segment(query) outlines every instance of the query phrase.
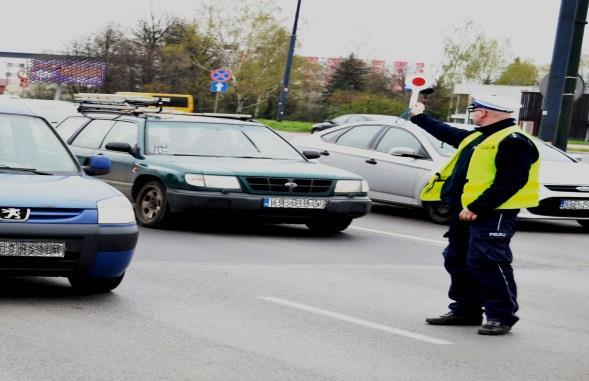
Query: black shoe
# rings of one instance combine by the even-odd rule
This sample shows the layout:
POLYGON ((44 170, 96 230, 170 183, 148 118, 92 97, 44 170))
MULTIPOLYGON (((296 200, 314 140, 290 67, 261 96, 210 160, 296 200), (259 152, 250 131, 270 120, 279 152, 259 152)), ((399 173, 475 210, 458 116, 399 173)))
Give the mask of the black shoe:
POLYGON ((477 317, 463 316, 457 315, 452 312, 449 312, 445 314, 438 317, 431 318, 427 318, 426 321, 428 324, 435 325, 464 325, 468 326, 473 325, 481 325, 482 321, 482 316, 477 317))
POLYGON ((510 332, 512 326, 508 325, 502 324, 496 321, 487 321, 487 323, 485 324, 478 330, 478 334, 485 335, 504 335, 510 332))

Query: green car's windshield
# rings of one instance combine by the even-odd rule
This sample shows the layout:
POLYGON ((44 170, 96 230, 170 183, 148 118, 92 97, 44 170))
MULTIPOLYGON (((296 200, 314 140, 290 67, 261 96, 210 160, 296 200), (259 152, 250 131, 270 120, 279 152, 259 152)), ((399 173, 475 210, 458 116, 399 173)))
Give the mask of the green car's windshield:
POLYGON ((148 154, 159 155, 213 156, 222 157, 271 158, 269 159, 301 160, 302 156, 280 137, 267 127, 254 125, 245 125, 175 121, 147 121, 146 150, 148 154))
POLYGON ((70 155, 51 127, 39 118, 24 116, 0 114, 0 173, 15 172, 45 174, 73 174, 78 172, 78 168, 70 155))

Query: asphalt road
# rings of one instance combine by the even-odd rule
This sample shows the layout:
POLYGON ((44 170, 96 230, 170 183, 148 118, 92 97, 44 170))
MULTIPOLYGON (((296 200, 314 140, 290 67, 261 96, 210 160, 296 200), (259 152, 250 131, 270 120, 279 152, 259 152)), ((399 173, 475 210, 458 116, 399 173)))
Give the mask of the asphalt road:
POLYGON ((522 223, 513 243, 521 320, 510 335, 502 337, 477 336, 475 327, 437 327, 425 325, 424 318, 446 312, 448 278, 441 265, 444 227, 426 222, 421 214, 405 208, 376 207, 373 214, 358 220, 345 232, 329 238, 312 236, 303 226, 257 226, 241 221, 211 224, 196 217, 182 221, 193 227, 164 230, 142 229, 135 259, 122 285, 111 294, 95 296, 75 296, 64 279, 12 278, 0 281, 0 380, 435 380, 589 380, 589 302, 589 268, 588 235, 575 223, 522 223))

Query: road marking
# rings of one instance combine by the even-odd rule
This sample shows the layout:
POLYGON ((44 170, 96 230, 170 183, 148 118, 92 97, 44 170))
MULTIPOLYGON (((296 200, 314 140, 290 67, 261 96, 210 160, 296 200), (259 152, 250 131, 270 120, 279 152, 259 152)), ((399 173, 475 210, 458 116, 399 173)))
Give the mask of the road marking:
POLYGON ((365 320, 318 308, 274 297, 257 297, 260 299, 279 304, 325 316, 350 323, 390 333, 396 335, 424 342, 431 344, 442 345, 454 344, 455 343, 444 340, 396 328, 365 320))
POLYGON ((446 246, 447 242, 446 241, 430 239, 421 237, 391 232, 366 228, 355 226, 350 226, 349 228, 358 230, 363 231, 381 234, 395 237, 415 240, 425 242, 431 243, 437 245, 446 246))

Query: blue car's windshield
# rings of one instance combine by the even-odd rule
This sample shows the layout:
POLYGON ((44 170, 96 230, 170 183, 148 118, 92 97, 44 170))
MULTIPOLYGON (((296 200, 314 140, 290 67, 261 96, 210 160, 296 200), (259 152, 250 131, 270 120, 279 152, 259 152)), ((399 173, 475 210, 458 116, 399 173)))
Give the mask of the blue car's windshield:
POLYGON ((56 174, 71 174, 78 173, 78 168, 70 155, 51 127, 39 118, 4 114, 0 114, 0 173, 13 172, 19 172, 19 168, 24 173, 28 170, 56 174))
POLYGON ((199 156, 263 158, 278 159, 288 159, 301 160, 302 156, 293 148, 271 130, 265 126, 211 123, 168 121, 147 121, 146 150, 148 154, 161 155, 176 155, 199 156))

